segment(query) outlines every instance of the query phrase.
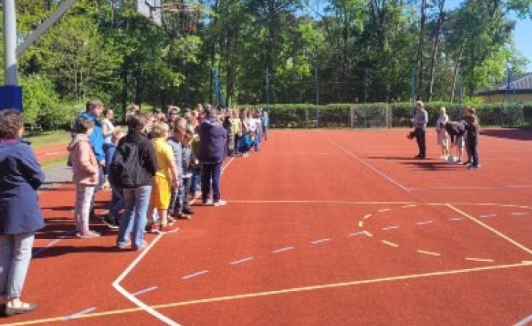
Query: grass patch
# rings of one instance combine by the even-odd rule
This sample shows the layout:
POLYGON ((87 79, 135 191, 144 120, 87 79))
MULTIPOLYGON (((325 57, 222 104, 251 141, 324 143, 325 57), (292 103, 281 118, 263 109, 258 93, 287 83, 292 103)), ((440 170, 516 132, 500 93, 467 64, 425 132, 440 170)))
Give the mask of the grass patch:
POLYGON ((39 148, 48 147, 56 145, 66 145, 70 142, 71 138, 71 133, 66 131, 48 131, 38 135, 29 135, 24 137, 25 140, 31 142, 33 148, 39 148))

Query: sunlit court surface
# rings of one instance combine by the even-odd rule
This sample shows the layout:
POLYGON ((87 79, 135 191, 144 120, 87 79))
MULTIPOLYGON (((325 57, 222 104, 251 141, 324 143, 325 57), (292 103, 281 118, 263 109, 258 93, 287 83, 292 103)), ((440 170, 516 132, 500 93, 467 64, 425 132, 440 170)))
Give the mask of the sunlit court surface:
MULTIPOLYGON (((196 213, 191 221, 180 221, 178 234, 148 235, 149 247, 140 252, 116 251, 116 231, 96 226, 104 234, 101 238, 81 240, 72 237, 75 224, 71 211, 75 193, 71 186, 41 192, 41 203, 49 226, 38 234, 25 290, 27 300, 41 303, 41 308, 31 314, 0 320, 3 325, 289 325, 524 325, 532 314, 532 237, 532 180, 530 166, 532 132, 509 129, 484 129, 479 146, 481 169, 475 170, 441 161, 433 130, 427 133, 428 159, 414 160, 416 142, 406 139, 407 130, 358 131, 326 130, 272 131, 260 150, 246 158, 231 158, 226 161, 222 179, 222 195, 229 205, 217 208, 194 205, 196 213)), ((103 211, 111 193, 99 194, 97 206, 103 211)))

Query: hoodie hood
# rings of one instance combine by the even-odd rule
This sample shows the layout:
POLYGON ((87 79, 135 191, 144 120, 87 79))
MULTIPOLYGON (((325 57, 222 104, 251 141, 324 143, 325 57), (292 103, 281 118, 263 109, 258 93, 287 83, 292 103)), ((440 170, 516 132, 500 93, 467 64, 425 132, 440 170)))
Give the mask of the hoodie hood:
POLYGON ((89 142, 90 144, 90 140, 88 136, 84 134, 76 134, 72 141, 71 142, 67 147, 68 152, 72 152, 79 143, 84 142, 89 142))

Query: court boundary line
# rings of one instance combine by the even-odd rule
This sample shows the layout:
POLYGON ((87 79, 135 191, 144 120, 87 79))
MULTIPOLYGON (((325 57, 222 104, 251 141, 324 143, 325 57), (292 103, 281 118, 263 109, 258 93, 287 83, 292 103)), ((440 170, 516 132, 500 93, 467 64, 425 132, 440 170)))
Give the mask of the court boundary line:
MULTIPOLYGON (((421 279, 435 277, 442 277, 456 275, 505 270, 526 267, 532 267, 532 261, 524 261, 520 263, 490 266, 465 269, 450 270, 441 272, 435 272, 405 275, 353 281, 292 288, 288 288, 279 290, 259 292, 245 294, 184 301, 148 306, 151 309, 169 309, 179 307, 213 303, 233 301, 252 298, 275 296, 280 295, 332 289, 379 283, 421 279)), ((76 319, 94 318, 119 315, 145 311, 141 308, 136 308, 120 309, 84 315, 76 319)), ((63 317, 41 319, 8 324, 4 324, 4 326, 22 326, 40 324, 51 322, 62 321, 63 317)))
MULTIPOLYGON (((136 305, 142 310, 169 326, 182 326, 182 325, 173 320, 149 306, 135 296, 120 285, 120 284, 142 260, 150 251, 155 245, 165 234, 159 234, 153 242, 146 248, 143 251, 128 267, 113 283, 112 286, 121 294, 127 299, 136 305)), ((228 163, 222 168, 222 173, 226 170, 235 159, 233 156, 228 163)), ((196 198, 189 203, 191 204, 198 199, 196 198)))
MULTIPOLYGON (((320 285, 253 293, 177 302, 150 306, 134 297, 134 301, 139 301, 143 307, 120 309, 88 314, 78 317, 77 319, 102 317, 141 312, 147 312, 146 308, 178 325, 178 324, 161 313, 158 312, 154 309, 167 309, 176 307, 229 301, 250 298, 261 297, 334 288, 395 281, 453 275, 466 274, 485 271, 502 270, 524 267, 532 267, 532 261, 523 261, 517 264, 498 265, 467 269, 460 269, 441 272, 434 272, 381 278, 320 285)), ((472 203, 468 202, 458 203, 424 203, 402 202, 332 202, 335 203, 373 205, 396 205, 415 204, 419 206, 446 206, 460 211, 460 214, 472 219, 481 225, 486 227, 492 231, 498 232, 499 237, 502 233, 488 226, 456 208, 453 205, 513 207, 532 210, 532 207, 523 205, 488 203, 472 203)), ((153 247, 164 235, 159 235, 135 260, 119 277, 113 284, 113 288, 116 284, 125 292, 131 295, 127 290, 123 289, 119 284, 136 266, 148 253, 153 247)), ((21 326, 39 324, 50 322, 62 321, 65 316, 42 319, 30 320, 30 321, 5 324, 5 326, 21 326)), ((321 201, 282 201, 282 203, 307 203, 330 204, 331 202, 321 201)), ((280 201, 239 201, 242 203, 280 203, 280 201)), ((518 247, 523 250, 532 254, 531 250, 519 244, 518 247)), ((512 240, 503 234, 506 240, 512 240)), ((231 201, 231 203, 240 203, 237 201, 231 201)), ((127 297, 123 292, 117 289, 122 294, 127 297)))
POLYGON ((450 204, 446 204, 444 205, 448 207, 452 210, 467 218, 486 229, 503 239, 524 251, 527 253, 532 255, 532 250, 526 247, 515 240, 506 235, 494 228, 479 220, 465 212, 464 211, 457 208, 450 204))
POLYGON ((508 185, 504 186, 496 186, 492 187, 482 186, 460 187, 437 187, 415 188, 410 188, 411 191, 428 191, 451 190, 489 190, 512 189, 525 189, 532 188, 532 185, 508 185))
POLYGON ((411 193, 410 189, 384 173, 370 164, 366 162, 360 158, 344 148, 332 140, 328 139, 329 142, 334 145, 338 148, 343 151, 347 154, 375 172, 393 184, 397 186, 405 191, 409 193, 411 193))

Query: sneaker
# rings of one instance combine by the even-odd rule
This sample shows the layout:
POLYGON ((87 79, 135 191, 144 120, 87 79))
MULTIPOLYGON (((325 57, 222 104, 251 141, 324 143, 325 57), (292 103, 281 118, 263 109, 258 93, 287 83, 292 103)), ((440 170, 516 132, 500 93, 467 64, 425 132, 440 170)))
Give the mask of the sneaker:
POLYGON ((190 215, 194 215, 194 210, 193 212, 190 208, 186 208, 184 209, 183 209, 182 213, 185 214, 190 215))
POLYGON ((206 200, 208 201, 203 201, 202 204, 204 206, 212 206, 213 204, 212 200, 206 200))
POLYGON ((158 224, 151 224, 150 227, 149 232, 152 233, 159 233, 160 229, 160 228, 158 224))
POLYGON ((190 215, 183 213, 179 213, 177 217, 179 218, 177 219, 184 220, 191 220, 192 217, 190 215))
POLYGON ((228 203, 226 201, 222 200, 219 200, 215 201, 213 205, 216 207, 224 206, 228 203))
POLYGON ((177 232, 179 229, 180 228, 174 225, 167 225, 165 226, 160 226, 159 229, 158 233, 160 234, 173 233, 177 232))
POLYGON ((83 239, 96 238, 101 236, 101 234, 95 231, 89 230, 88 230, 81 233, 77 233, 76 236, 79 238, 83 239))
MULTIPOLYGON (((167 220, 168 225, 172 225, 176 222, 176 218, 172 217, 173 216, 169 216, 168 215, 167 220)), ((178 213, 177 217, 179 218, 179 214, 181 213, 178 213)))
POLYGON ((102 218, 102 222, 107 225, 110 229, 118 229, 119 227, 118 222, 117 224, 117 219, 111 216, 106 216, 102 218))
POLYGON ((143 243, 141 247, 134 249, 132 247, 132 250, 143 250, 150 244, 145 240, 143 240, 143 243))
POLYGON ((117 249, 120 250, 127 250, 128 248, 129 246, 130 248, 131 242, 132 241, 129 241, 124 245, 117 244, 117 249))
POLYGON ((153 224, 154 223, 148 222, 145 227, 145 232, 149 233, 150 231, 151 233, 151 229, 153 224))

